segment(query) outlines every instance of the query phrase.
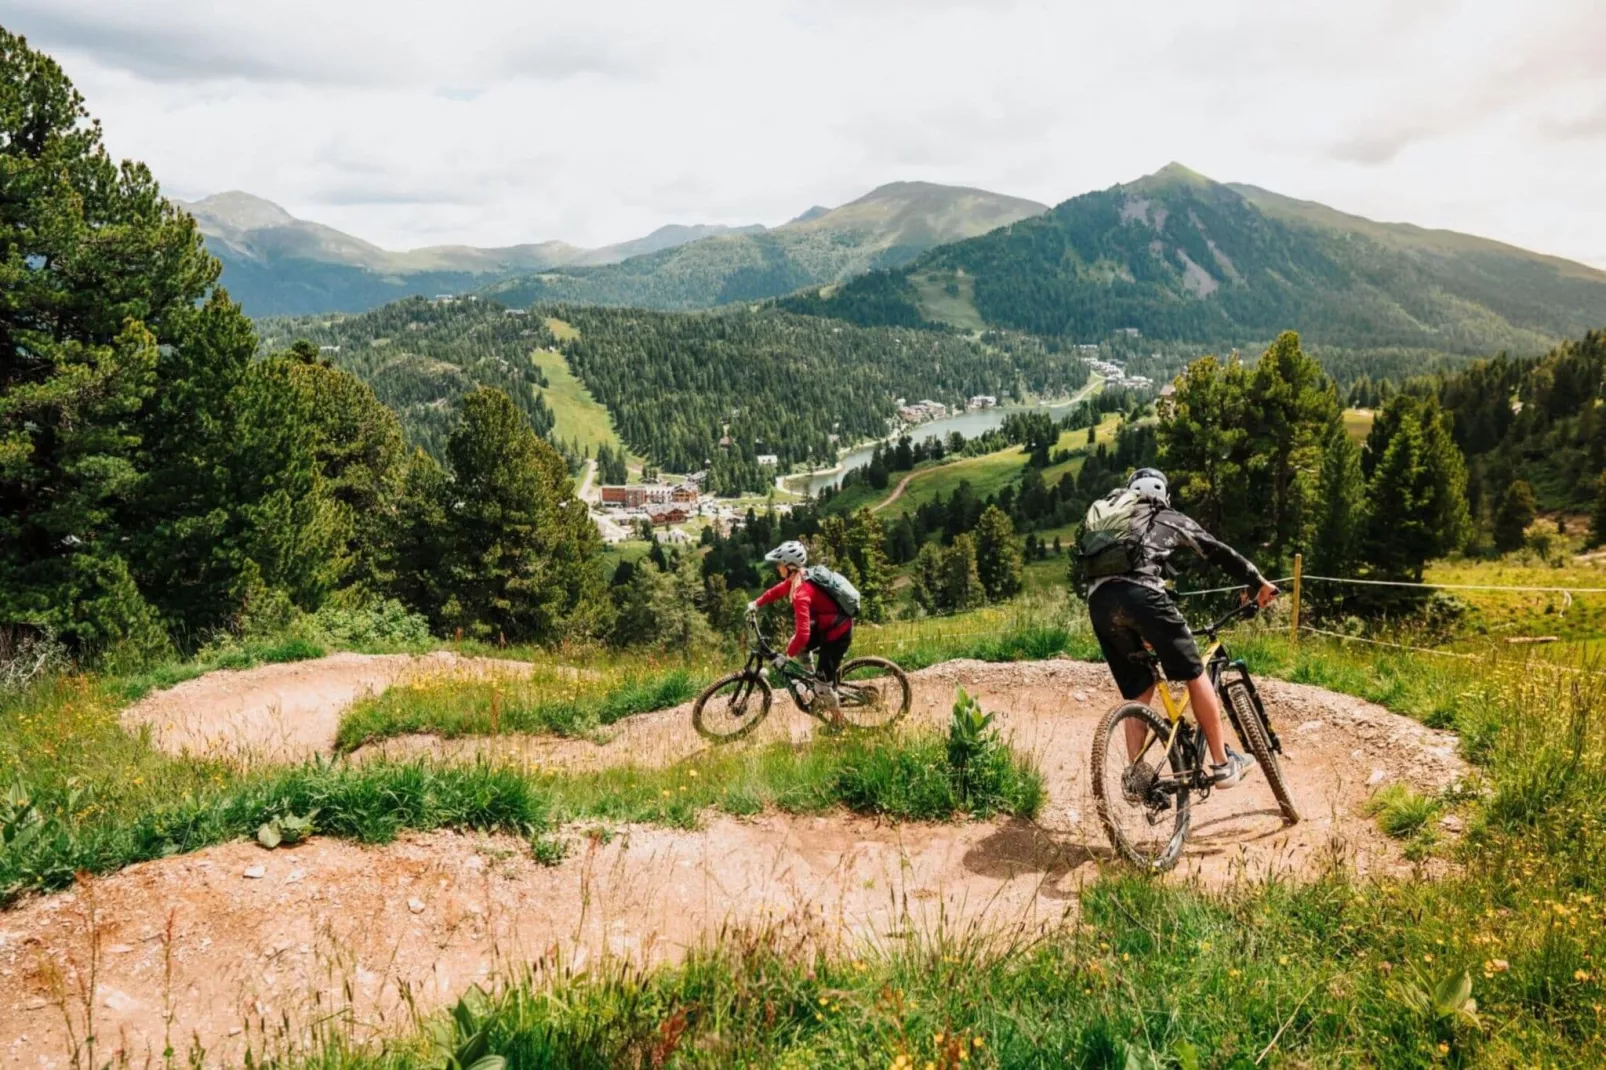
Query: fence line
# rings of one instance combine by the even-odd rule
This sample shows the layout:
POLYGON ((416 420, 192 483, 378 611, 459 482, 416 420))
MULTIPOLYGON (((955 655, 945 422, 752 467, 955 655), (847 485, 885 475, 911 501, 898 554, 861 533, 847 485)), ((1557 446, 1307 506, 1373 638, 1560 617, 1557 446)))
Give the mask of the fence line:
MULTIPOLYGON (((1559 593, 1570 597, 1574 594, 1606 594, 1606 588, 1517 585, 1459 584, 1377 580, 1317 575, 1303 574, 1302 580, 1372 586, 1424 589, 1499 591, 1534 593, 1559 593)), ((1236 585, 1193 591, 1179 592, 1177 597, 1184 597, 1247 590, 1247 585, 1236 585)), ((1284 577, 1269 581, 1275 584, 1287 583, 1292 577, 1284 577)))
POLYGON ((1300 630, 1306 632, 1338 639, 1343 641, 1354 642, 1446 657, 1469 660, 1478 660, 1477 655, 1439 650, 1357 636, 1301 624, 1300 630))

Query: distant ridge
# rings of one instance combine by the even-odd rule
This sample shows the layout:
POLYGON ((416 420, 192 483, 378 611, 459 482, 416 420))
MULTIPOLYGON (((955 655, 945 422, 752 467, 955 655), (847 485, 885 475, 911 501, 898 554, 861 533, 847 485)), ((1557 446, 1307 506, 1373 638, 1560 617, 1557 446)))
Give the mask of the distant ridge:
POLYGON ((508 302, 557 301, 664 309, 693 309, 776 297, 805 286, 844 280, 870 270, 901 265, 934 246, 977 235, 1047 210, 1044 204, 982 190, 923 182, 893 182, 834 209, 811 208, 789 223, 771 230, 724 234, 589 271, 575 262, 491 285, 488 292, 508 302))
POLYGON ((781 302, 790 309, 868 324, 950 323, 966 327, 1007 327, 1092 342, 1132 328, 1146 338, 1225 346, 1267 340, 1285 328, 1299 329, 1315 344, 1353 348, 1402 347, 1448 353, 1543 352, 1557 341, 1606 324, 1606 271, 1473 236, 1372 220, 1250 186, 1222 184, 1176 162, 1135 181, 1069 199, 1049 211, 979 237, 937 247, 891 272, 877 272, 828 290, 809 289, 781 302))
POLYGON ((363 311, 409 295, 472 290, 517 273, 545 270, 565 265, 604 265, 713 236, 763 231, 763 226, 667 225, 642 238, 591 250, 556 241, 488 248, 446 244, 404 251, 391 251, 319 223, 297 219, 279 205, 243 191, 229 191, 194 202, 179 202, 197 221, 210 251, 224 263, 223 283, 251 316, 363 311))

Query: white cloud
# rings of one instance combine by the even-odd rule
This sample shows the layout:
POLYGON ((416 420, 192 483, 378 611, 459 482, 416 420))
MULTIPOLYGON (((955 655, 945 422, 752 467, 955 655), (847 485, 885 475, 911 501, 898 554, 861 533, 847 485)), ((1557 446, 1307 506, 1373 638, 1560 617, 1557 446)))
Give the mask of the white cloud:
POLYGON ((309 217, 392 247, 452 241, 487 245, 558 238, 589 245, 632 237, 666 222, 780 223, 813 203, 838 204, 884 182, 912 178, 976 185, 1051 203, 1145 173, 1174 158, 1222 180, 1246 181, 1362 214, 1459 229, 1597 263, 1606 242, 1606 207, 1596 193, 1606 160, 1606 74, 1596 58, 1606 19, 1598 0, 1540 0, 1517 6, 1485 0, 1245 0, 1094 3, 872 0, 517 2, 513 0, 274 0, 222 5, 204 0, 0 0, 5 24, 58 56, 104 122, 113 152, 144 159, 178 196, 245 188, 309 217))

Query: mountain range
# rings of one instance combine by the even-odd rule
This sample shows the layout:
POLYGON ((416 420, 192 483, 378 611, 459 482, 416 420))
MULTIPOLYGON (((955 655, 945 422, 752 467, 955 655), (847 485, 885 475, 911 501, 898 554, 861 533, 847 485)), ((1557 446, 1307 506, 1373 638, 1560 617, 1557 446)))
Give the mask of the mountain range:
POLYGON ((362 311, 408 295, 485 289, 511 304, 547 299, 666 308, 707 307, 732 300, 774 297, 811 284, 845 278, 874 268, 901 264, 937 244, 969 237, 1047 208, 1035 202, 964 188, 905 182, 889 184, 835 210, 816 205, 783 226, 667 225, 639 239, 588 250, 554 241, 486 249, 448 244, 396 253, 327 226, 296 218, 274 203, 236 190, 182 205, 195 217, 210 249, 224 264, 223 283, 251 316, 362 311))
POLYGON ((1455 232, 1376 222, 1250 186, 1218 183, 1175 163, 1152 175, 1065 201, 1052 210, 971 239, 936 247, 904 266, 805 291, 781 301, 785 308, 868 324, 1004 327, 1087 342, 1136 333, 1145 338, 1215 345, 1262 342, 1291 327, 1316 344, 1349 348, 1412 348, 1445 353, 1542 352, 1558 340, 1606 324, 1606 271, 1455 232))

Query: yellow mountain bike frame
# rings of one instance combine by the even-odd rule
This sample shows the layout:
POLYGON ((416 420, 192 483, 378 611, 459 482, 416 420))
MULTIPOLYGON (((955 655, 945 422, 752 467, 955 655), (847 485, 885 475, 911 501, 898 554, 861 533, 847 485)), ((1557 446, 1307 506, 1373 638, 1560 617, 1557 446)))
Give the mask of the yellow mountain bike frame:
MULTIPOLYGON (((1170 752, 1179 734, 1174 729, 1191 707, 1191 695, 1185 685, 1173 692, 1171 683, 1162 677, 1156 677, 1156 694, 1173 729, 1167 742, 1165 752, 1161 758, 1162 764, 1170 760, 1170 752)), ((1218 640, 1213 640, 1201 656, 1202 663, 1207 666, 1220 648, 1222 643, 1218 640)), ((1149 744, 1147 738, 1139 751, 1140 755, 1146 751, 1149 744)))

